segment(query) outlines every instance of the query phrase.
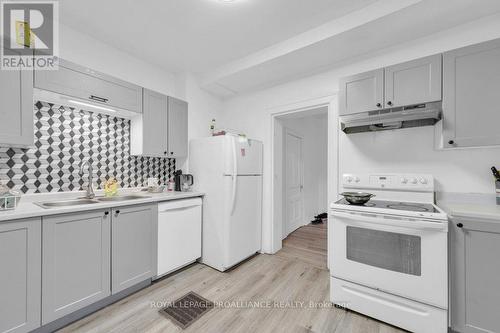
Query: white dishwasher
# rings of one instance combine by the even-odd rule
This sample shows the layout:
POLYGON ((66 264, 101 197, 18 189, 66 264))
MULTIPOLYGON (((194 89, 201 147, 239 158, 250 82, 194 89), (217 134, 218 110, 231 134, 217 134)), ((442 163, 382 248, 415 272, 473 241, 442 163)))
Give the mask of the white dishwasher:
POLYGON ((156 279, 161 277, 194 262, 201 257, 202 209, 202 198, 192 198, 194 199, 175 200, 158 204, 158 230, 157 263, 157 274, 156 279))

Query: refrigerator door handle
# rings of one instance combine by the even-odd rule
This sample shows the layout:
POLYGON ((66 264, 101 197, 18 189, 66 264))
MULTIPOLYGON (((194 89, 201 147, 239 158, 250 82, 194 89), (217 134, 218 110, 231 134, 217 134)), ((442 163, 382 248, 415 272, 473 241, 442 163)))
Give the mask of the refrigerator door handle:
POLYGON ((232 190, 230 214, 232 216, 234 211, 236 198, 237 184, 237 169, 238 171, 237 164, 237 160, 236 147, 235 138, 231 138, 232 145, 233 163, 232 185, 232 190))
POLYGON ((239 174, 238 173, 238 164, 236 148, 236 141, 234 137, 232 137, 231 140, 232 147, 231 148, 232 150, 233 166, 232 174, 235 175, 239 174))
POLYGON ((231 204, 230 215, 232 216, 234 211, 236 198, 237 185, 237 175, 232 175, 232 187, 231 204))

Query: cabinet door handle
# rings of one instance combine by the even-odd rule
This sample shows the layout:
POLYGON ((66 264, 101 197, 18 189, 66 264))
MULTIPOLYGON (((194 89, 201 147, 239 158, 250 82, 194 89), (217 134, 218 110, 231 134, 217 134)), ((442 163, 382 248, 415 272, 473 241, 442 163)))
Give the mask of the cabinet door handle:
POLYGON ((457 227, 459 228, 463 228, 463 224, 461 223, 457 223, 457 227))
POLYGON ((174 155, 174 152, 170 152, 170 155, 174 155))
POLYGON ((381 103, 377 103, 376 106, 380 108, 382 106, 381 103))
POLYGON ((390 107, 391 106, 393 105, 392 101, 388 101, 387 103, 390 107))
POLYGON ((104 103, 107 103, 108 101, 108 99, 101 97, 93 95, 92 94, 89 98, 89 99, 104 103))
POLYGON ((105 216, 109 215, 109 211, 107 211, 105 212, 104 213, 105 216))
POLYGON ((116 212, 114 213, 119 214, 120 212, 120 210, 116 210, 116 212))
POLYGON ((449 140, 448 143, 450 145, 454 145, 455 144, 454 140, 449 140))

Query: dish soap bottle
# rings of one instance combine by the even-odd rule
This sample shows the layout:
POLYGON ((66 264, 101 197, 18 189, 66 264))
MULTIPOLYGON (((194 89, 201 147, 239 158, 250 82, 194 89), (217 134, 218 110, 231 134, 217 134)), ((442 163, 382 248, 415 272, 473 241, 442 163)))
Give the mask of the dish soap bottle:
POLYGON ((107 180, 106 180, 104 184, 104 193, 106 197, 116 196, 118 192, 118 183, 116 179, 115 178, 111 178, 107 180))

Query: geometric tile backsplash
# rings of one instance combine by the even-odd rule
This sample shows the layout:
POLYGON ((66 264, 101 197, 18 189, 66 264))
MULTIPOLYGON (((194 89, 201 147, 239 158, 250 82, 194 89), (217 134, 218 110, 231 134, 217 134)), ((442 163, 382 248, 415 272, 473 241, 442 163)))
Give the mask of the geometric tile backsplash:
POLYGON ((147 177, 156 177, 164 184, 172 177, 175 170, 175 159, 132 156, 130 154, 130 120, 39 101, 37 101, 34 108, 35 140, 34 147, 27 149, 0 147, 0 181, 10 188, 26 193, 34 193, 70 191, 83 189, 87 184, 87 170, 80 176, 80 166, 83 161, 90 160, 94 170, 94 185, 98 188, 102 188, 103 182, 111 177, 117 178, 121 188, 128 187, 146 186, 147 177))

